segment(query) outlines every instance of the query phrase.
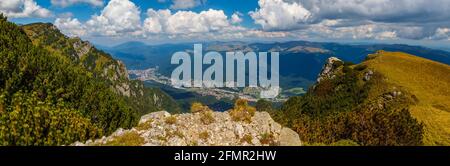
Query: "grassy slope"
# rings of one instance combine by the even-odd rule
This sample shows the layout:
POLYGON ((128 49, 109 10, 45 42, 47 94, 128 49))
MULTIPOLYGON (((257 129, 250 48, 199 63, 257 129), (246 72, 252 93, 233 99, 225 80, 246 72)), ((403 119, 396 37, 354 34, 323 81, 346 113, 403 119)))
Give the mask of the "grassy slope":
POLYGON ((364 63, 385 75, 389 83, 395 84, 415 95, 419 100, 418 104, 411 106, 411 114, 425 125, 425 130, 424 141, 425 145, 450 145, 450 66, 408 54, 396 52, 381 52, 377 57, 364 63))

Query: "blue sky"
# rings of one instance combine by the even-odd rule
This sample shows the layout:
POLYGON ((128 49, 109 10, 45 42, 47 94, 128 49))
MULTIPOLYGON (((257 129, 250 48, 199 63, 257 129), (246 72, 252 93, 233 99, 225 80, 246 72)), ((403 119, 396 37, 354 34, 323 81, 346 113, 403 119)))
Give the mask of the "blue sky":
POLYGON ((54 24, 65 34, 71 36, 78 36, 97 44, 112 45, 128 41, 141 41, 151 44, 202 41, 276 41, 298 40, 352 42, 402 43, 447 48, 450 42, 450 1, 446 0, 10 0, 6 1, 2 0, 0 4, 0 12, 4 13, 14 22, 21 24, 36 22, 49 22, 54 24))
MULTIPOLYGON (((76 3, 70 6, 65 7, 57 6, 52 5, 51 0, 34 0, 37 4, 52 11, 55 15, 67 13, 71 13, 75 15, 80 21, 86 21, 90 19, 92 15, 100 13, 104 6, 94 6, 88 3, 76 3)), ((254 0, 244 0, 245 3, 242 4, 243 0, 208 0, 203 5, 199 5, 189 9, 193 11, 199 12, 203 10, 214 9, 219 9, 224 10, 225 14, 230 15, 237 11, 244 13, 248 13, 248 12, 256 9, 258 5, 258 1, 254 0)), ((158 0, 132 0, 132 2, 136 4, 143 11, 148 8, 159 9, 168 9, 172 4, 170 0, 166 0, 165 2, 158 2, 158 0)), ((18 23, 24 23, 22 24, 30 23, 38 21, 49 22, 53 22, 55 19, 55 17, 42 18, 32 17, 28 17, 24 18, 13 18, 12 20, 18 23)), ((244 24, 247 26, 254 26, 253 22, 248 15, 245 15, 246 18, 244 24)), ((104 2, 105 6, 109 0, 105 0, 104 2)), ((141 15, 143 18, 145 15, 145 11, 141 15)))

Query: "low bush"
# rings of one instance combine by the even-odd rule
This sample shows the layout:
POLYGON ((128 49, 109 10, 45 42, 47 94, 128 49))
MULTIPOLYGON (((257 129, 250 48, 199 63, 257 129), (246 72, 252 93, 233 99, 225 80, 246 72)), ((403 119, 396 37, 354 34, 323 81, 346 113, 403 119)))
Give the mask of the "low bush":
POLYGON ((229 110, 229 113, 233 121, 238 121, 251 122, 251 118, 253 117, 256 112, 256 108, 249 106, 247 100, 241 99, 237 99, 236 101, 233 109, 229 110))
POLYGON ((165 122, 166 123, 172 125, 172 124, 176 124, 177 120, 177 117, 172 115, 173 116, 166 117, 165 122))

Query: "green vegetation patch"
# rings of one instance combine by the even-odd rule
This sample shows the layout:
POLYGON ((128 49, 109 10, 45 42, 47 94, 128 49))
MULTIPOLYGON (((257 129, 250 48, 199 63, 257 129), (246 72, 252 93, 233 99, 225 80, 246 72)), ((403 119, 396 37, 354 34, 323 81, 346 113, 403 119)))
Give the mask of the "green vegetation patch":
POLYGON ((127 132, 120 136, 114 137, 113 137, 111 141, 109 141, 104 144, 100 145, 101 146, 141 146, 145 143, 145 139, 135 132, 127 132))
POLYGON ((335 78, 323 80, 308 91, 304 96, 298 97, 293 97, 284 103, 280 110, 271 112, 272 116, 276 121, 297 131, 303 142, 331 145, 341 140, 350 140, 360 145, 423 145, 423 124, 411 116, 409 109, 415 102, 411 94, 399 87, 386 81, 386 77, 380 72, 374 71, 365 65, 353 65, 345 63, 342 71, 338 72, 335 78), (363 79, 368 73, 371 73, 369 80, 363 79))

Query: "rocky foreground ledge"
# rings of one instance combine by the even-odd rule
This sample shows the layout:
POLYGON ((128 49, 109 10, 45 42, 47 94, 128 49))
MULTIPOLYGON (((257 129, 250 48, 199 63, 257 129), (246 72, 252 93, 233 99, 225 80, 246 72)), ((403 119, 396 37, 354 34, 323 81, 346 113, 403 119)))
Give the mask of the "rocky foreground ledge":
POLYGON ((76 146, 161 146, 252 146, 264 146, 268 145, 277 146, 300 146, 302 144, 297 133, 290 129, 282 126, 274 121, 267 112, 256 112, 250 121, 234 121, 228 112, 210 112, 209 114, 197 113, 189 113, 172 115, 164 111, 147 114, 142 117, 138 126, 129 130, 119 129, 110 136, 101 138, 94 141, 89 140, 85 143, 76 142, 72 145, 76 146))

